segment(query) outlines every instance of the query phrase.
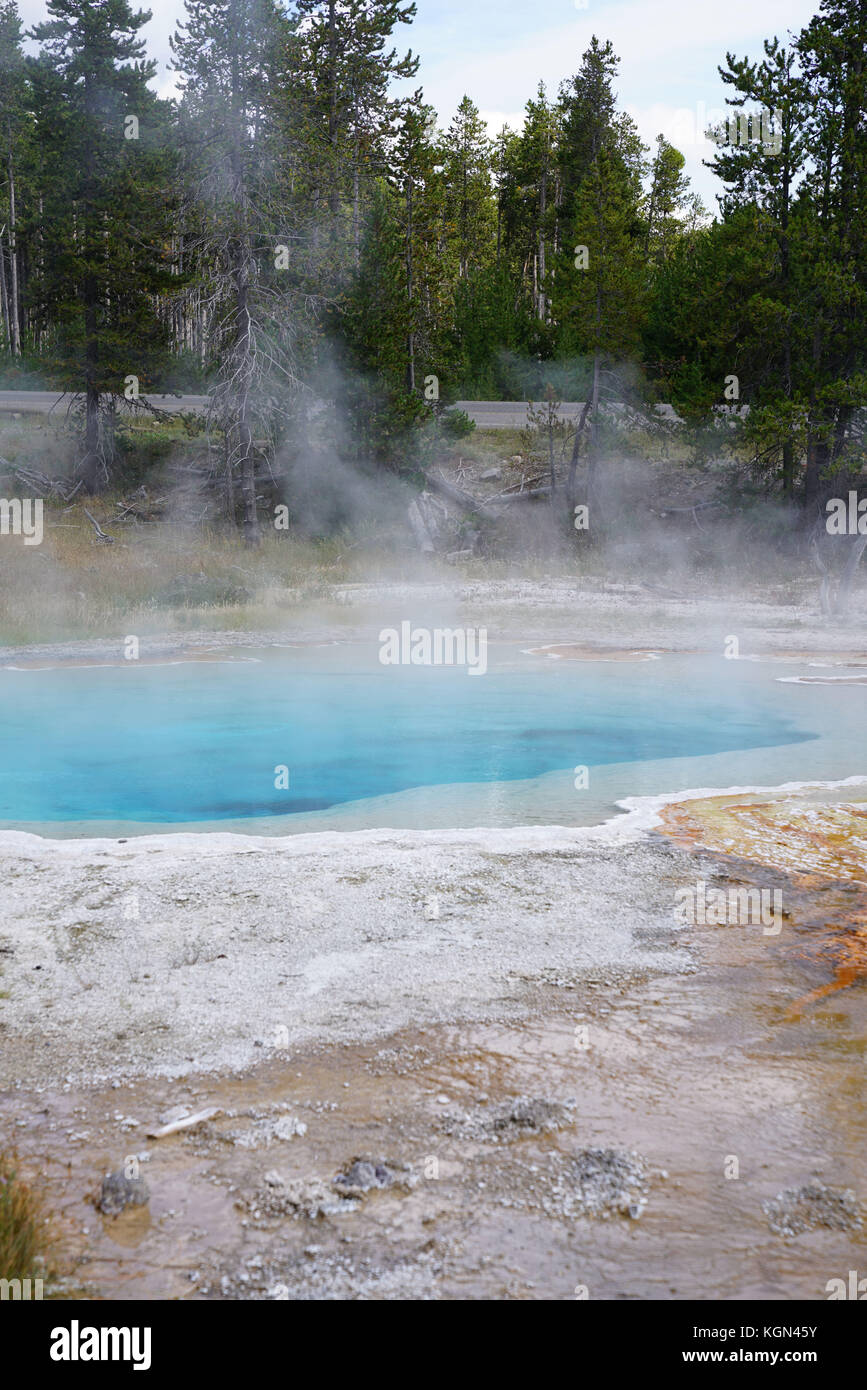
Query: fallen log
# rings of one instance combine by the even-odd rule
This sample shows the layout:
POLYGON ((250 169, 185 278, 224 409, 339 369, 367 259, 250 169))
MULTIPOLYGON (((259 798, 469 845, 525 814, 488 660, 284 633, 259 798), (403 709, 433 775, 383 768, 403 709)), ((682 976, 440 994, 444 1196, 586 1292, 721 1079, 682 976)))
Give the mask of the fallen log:
POLYGON ((498 504, 529 500, 539 497, 543 497, 550 496, 551 490, 550 483, 536 487, 532 487, 528 488, 523 491, 509 494, 503 494, 491 500, 498 504))
POLYGON ((154 1139, 164 1138, 176 1133, 195 1127, 204 1122, 212 1119, 221 1114, 222 1110, 218 1107, 207 1107, 207 1108, 185 1117, 157 1128, 146 1131, 146 1137, 154 1139))
POLYGON ((434 553, 435 547, 430 533, 422 515, 420 506, 414 498, 410 503, 407 512, 409 523, 416 541, 422 553, 434 553))
POLYGON ((694 513, 700 510, 716 507, 724 506, 725 504, 719 501, 707 501, 684 506, 666 506, 648 509, 654 514, 663 517, 671 514, 684 513, 694 513))
POLYGON ((464 511, 478 516, 483 519, 494 522, 499 520, 496 513, 492 511, 487 503, 475 498, 470 494, 441 478, 427 472, 425 476, 425 484, 430 491, 442 496, 464 511))
POLYGON ((96 532, 97 541, 108 544, 114 543, 114 538, 104 532, 100 525, 85 506, 84 512, 93 525, 96 532))

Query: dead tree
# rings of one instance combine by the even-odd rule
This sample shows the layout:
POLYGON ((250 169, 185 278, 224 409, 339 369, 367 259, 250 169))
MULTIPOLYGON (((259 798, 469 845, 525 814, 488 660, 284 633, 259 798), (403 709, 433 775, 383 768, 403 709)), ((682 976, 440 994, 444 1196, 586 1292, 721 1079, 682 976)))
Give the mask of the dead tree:
POLYGON ((808 551, 812 562, 821 575, 819 601, 823 616, 834 618, 844 617, 848 611, 852 589, 860 560, 867 545, 867 535, 835 538, 849 541, 847 554, 837 575, 822 552, 821 540, 825 534, 825 526, 818 520, 811 533, 808 545, 808 551))
POLYGON ((104 532, 100 525, 86 507, 84 509, 86 515, 95 529, 97 542, 108 544, 114 544, 114 538, 104 532))

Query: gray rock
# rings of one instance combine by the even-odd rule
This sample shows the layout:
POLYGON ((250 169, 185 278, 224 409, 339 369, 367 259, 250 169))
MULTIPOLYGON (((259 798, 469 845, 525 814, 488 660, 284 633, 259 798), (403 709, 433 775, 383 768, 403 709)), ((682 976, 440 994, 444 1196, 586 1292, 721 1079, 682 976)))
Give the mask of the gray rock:
POLYGON ((564 1105, 538 1098, 531 1098, 522 1096, 499 1107, 491 1118, 491 1128, 496 1131, 507 1131, 511 1129, 539 1131, 558 1128, 568 1119, 564 1105))
POLYGON ((854 1232, 863 1228, 863 1220, 855 1195, 851 1190, 835 1189, 820 1183, 811 1183, 796 1189, 787 1189, 777 1194, 776 1198, 762 1203, 770 1229, 777 1235, 790 1236, 821 1228, 854 1232))
POLYGON ((389 1186, 394 1179, 394 1175, 385 1163, 362 1159, 355 1159, 345 1173, 339 1174, 334 1180, 336 1185, 357 1191, 366 1191, 389 1186))
POLYGON ((648 1171, 646 1162, 638 1152, 598 1148, 587 1148, 580 1151, 571 1159, 567 1176, 571 1214, 605 1219, 618 1215, 629 1216, 634 1220, 639 1219, 647 1203, 646 1199, 648 1171))
POLYGON ((99 1207, 104 1215, 116 1215, 128 1206, 140 1206, 148 1203, 150 1195, 148 1186, 143 1178, 128 1178, 121 1168, 106 1176, 102 1183, 99 1207))

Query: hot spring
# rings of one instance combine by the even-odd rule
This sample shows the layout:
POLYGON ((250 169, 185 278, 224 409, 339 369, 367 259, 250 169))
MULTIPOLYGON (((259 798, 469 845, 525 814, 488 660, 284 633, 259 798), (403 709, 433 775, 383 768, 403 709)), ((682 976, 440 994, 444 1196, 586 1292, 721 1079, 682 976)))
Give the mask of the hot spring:
POLYGON ((302 830, 538 824, 589 824, 611 816, 620 797, 696 788, 776 784, 787 781, 840 778, 867 772, 852 756, 862 743, 864 687, 780 682, 779 675, 817 674, 815 668, 676 654, 642 661, 556 661, 509 644, 490 648, 488 672, 473 680, 465 667, 380 666, 375 649, 350 642, 314 648, 277 648, 156 664, 128 660, 106 665, 0 669, 0 821, 6 826, 57 836, 202 829, 284 834, 302 830))

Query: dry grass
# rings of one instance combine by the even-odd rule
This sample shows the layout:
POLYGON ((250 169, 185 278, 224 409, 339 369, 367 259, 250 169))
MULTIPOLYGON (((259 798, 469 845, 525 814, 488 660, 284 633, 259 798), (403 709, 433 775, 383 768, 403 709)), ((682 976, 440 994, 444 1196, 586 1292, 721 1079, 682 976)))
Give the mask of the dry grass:
POLYGON ((0 536, 0 641, 10 644, 206 627, 266 627, 278 622, 286 610, 326 594, 332 584, 370 575, 371 555, 363 546, 334 540, 313 542, 278 533, 266 535, 258 550, 246 551, 238 538, 172 525, 117 527, 109 522, 114 510, 107 498, 89 509, 116 539, 110 546, 99 542, 81 507, 45 509, 45 537, 41 545, 26 546, 20 537, 0 536))
POLYGON ((5 1151, 0 1154, 0 1279, 31 1279, 46 1276, 45 1259, 50 1241, 41 1195, 19 1176, 14 1155, 5 1151))

